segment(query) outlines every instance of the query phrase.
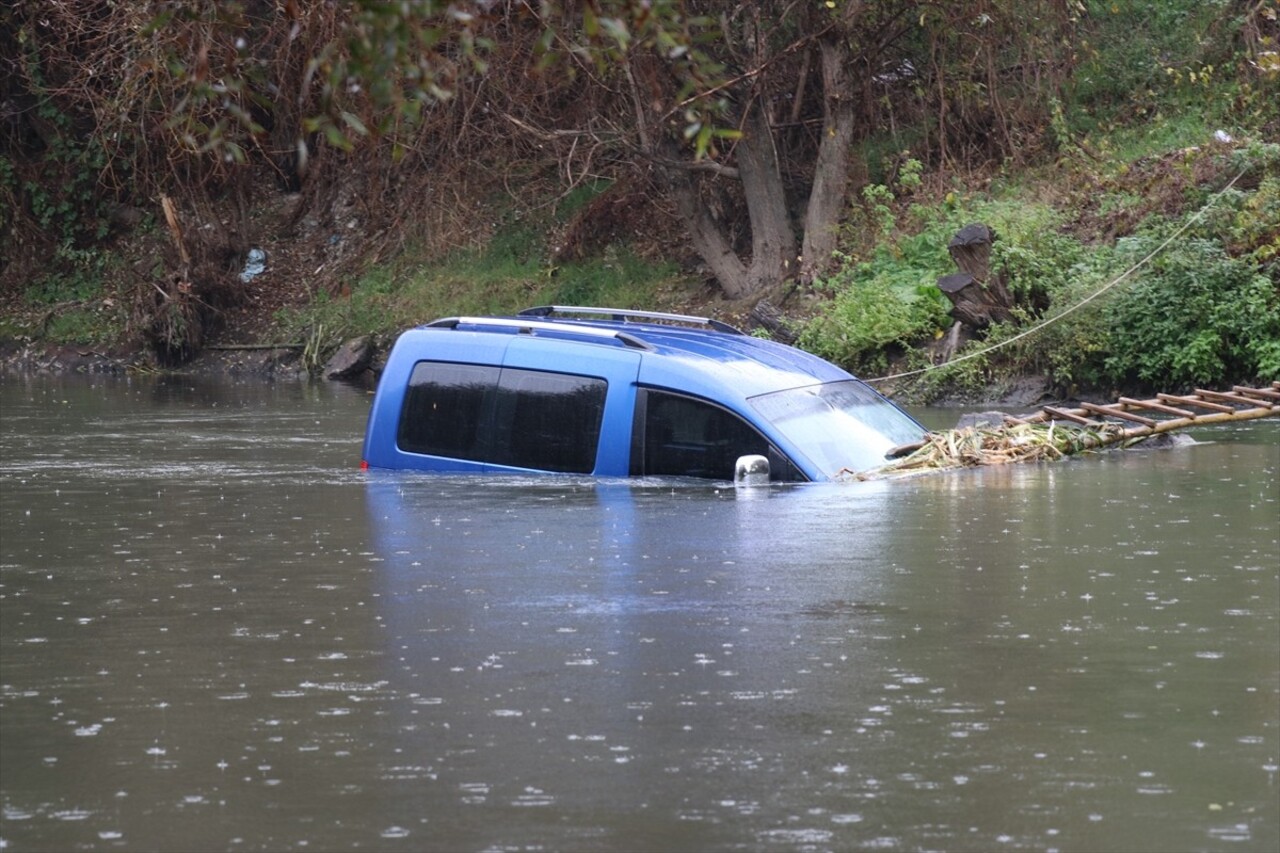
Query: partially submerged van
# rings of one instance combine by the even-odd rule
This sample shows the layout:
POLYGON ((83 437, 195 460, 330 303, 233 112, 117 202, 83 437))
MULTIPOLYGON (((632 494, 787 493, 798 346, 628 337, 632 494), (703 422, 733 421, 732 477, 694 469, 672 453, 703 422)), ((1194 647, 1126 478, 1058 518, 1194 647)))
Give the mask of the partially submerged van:
POLYGON ((823 481, 881 465, 895 448, 920 442, 927 431, 901 409, 842 369, 795 348, 747 335, 727 324, 705 318, 625 309, 543 305, 509 317, 457 317, 442 319, 401 334, 390 354, 370 411, 361 467, 442 472, 553 472, 611 477, 669 475, 731 480, 744 476, 783 482, 823 481))

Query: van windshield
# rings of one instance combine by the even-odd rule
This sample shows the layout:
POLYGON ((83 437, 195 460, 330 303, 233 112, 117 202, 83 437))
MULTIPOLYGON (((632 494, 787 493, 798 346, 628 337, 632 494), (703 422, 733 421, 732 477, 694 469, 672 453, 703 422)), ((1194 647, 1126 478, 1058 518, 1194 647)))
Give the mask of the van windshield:
POLYGON ((920 424, 860 381, 847 380, 759 395, 748 400, 757 412, 789 440, 829 477, 835 477, 843 470, 854 472, 869 470, 886 462, 885 453, 895 447, 920 441, 927 432, 920 424))

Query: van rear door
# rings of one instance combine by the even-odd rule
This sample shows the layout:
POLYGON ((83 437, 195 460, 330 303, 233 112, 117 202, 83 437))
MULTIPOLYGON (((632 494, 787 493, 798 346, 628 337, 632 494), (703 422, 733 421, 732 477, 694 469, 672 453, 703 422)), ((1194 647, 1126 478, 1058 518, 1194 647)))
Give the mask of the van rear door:
POLYGON ((485 471, 541 470, 593 474, 597 476, 627 476, 636 383, 642 356, 637 350, 585 342, 516 335, 506 348, 495 416, 495 451, 485 471))
POLYGON ((482 472, 483 462, 457 455, 457 447, 484 441, 489 408, 485 386, 491 381, 473 374, 488 367, 496 381, 508 336, 438 328, 419 328, 403 333, 391 351, 370 412, 362 458, 369 467, 447 472, 482 472), (439 442, 433 435, 441 424, 447 427, 439 442))

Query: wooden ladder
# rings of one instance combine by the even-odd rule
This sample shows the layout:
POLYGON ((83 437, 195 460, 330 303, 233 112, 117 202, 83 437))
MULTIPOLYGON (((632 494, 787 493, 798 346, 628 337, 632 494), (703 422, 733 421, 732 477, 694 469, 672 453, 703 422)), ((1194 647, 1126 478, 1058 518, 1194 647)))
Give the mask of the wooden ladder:
POLYGON ((1196 426, 1280 416, 1280 382, 1272 382, 1269 387, 1256 388, 1236 385, 1229 391, 1196 390, 1187 395, 1157 394, 1155 398, 1141 400, 1123 397, 1110 404, 1081 403, 1077 408, 1063 408, 1046 405, 1038 413, 1024 417, 1005 416, 1006 423, 1015 424, 1063 421, 1090 428, 1114 429, 1118 424, 1122 430, 1121 439, 1136 438, 1196 426))

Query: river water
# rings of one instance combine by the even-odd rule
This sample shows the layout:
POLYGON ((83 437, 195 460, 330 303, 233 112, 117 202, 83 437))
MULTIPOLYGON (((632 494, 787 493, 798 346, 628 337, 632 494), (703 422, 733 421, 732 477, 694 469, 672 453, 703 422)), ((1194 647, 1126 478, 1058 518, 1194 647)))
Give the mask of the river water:
MULTIPOLYGON (((369 394, 341 385, 168 378, 3 378, 0 390, 0 845, 5 851, 124 850, 1280 850, 1280 422, 1195 431, 1198 445, 871 484, 782 486, 740 491, 716 484, 446 478, 362 473, 356 468, 369 394)), ((933 427, 953 423, 954 413, 922 412, 933 427)))

